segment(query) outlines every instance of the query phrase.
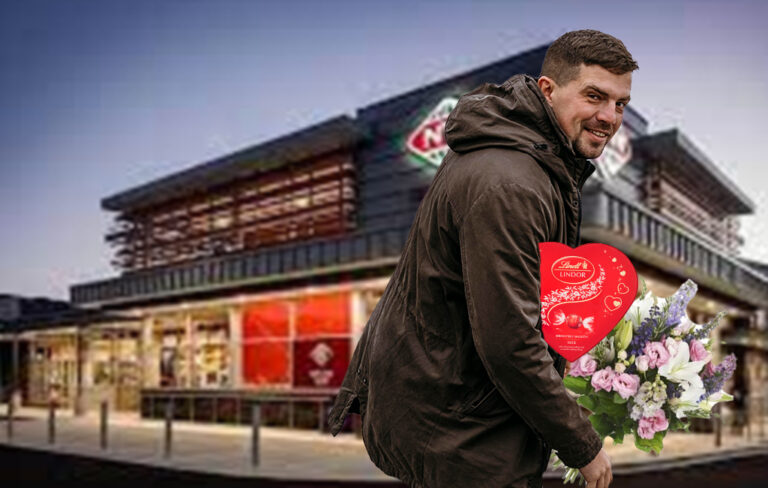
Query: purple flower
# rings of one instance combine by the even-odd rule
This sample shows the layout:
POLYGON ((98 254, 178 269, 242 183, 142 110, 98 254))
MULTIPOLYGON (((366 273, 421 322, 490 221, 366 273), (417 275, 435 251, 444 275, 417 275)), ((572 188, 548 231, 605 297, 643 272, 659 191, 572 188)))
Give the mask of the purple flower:
POLYGON ((610 366, 605 368, 594 373, 591 380, 591 384, 596 391, 603 390, 608 391, 608 392, 612 391, 612 386, 613 380, 615 373, 610 366))
POLYGON ((714 367, 711 362, 706 365, 701 376, 705 391, 699 399, 700 402, 712 394, 720 391, 725 383, 732 375, 736 368, 736 358, 735 354, 731 353, 723 359, 721 363, 714 367))
POLYGON ((621 374, 615 374, 612 381, 612 390, 618 392, 622 398, 626 399, 636 394, 639 386, 639 376, 631 374, 623 373, 621 374))
POLYGON ((650 306, 650 308, 648 317, 643 320, 641 324, 634 333, 630 345, 627 349, 628 354, 638 356, 642 354, 646 344, 652 339, 654 331, 658 328, 661 315, 661 309, 656 305, 650 306))
POLYGON ((645 354, 649 359, 649 368, 657 368, 667 363, 670 357, 670 353, 662 342, 651 342, 645 345, 645 354))
POLYGON ((572 363, 569 373, 570 376, 579 377, 586 377, 590 376, 594 373, 597 368, 597 362, 591 355, 587 353, 582 356, 572 363))
POLYGON ((685 312, 686 307, 689 302, 697 292, 697 284, 689 279, 682 285, 670 299, 670 305, 666 321, 667 325, 675 325, 679 323, 685 312))
POLYGON ((683 385, 673 382, 668 382, 666 388, 667 399, 679 398, 683 391, 683 385))

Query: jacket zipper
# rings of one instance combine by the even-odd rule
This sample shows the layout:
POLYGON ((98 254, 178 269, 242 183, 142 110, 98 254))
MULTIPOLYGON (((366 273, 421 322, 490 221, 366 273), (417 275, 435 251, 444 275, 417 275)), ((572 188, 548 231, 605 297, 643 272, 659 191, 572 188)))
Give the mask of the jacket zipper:
POLYGON ((582 213, 581 191, 578 188, 578 215, 577 232, 576 247, 580 246, 581 241, 580 234, 581 231, 582 213))

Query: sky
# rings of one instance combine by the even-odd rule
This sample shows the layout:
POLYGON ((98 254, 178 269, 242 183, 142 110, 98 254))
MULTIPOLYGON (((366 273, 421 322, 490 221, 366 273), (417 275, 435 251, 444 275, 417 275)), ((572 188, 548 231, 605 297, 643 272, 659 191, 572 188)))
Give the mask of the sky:
POLYGON ((652 132, 678 127, 757 205, 755 215, 742 218, 745 257, 768 262, 768 168, 764 157, 762 120, 768 113, 768 2, 646 1, 389 1, 243 1, 221 0, 151 1, 5 0, 0 7, 0 293, 68 298, 70 285, 117 276, 110 264, 112 249, 103 241, 113 215, 100 209, 100 199, 247 146, 274 138, 402 93, 550 42, 571 29, 594 28, 621 38, 641 67, 633 76, 631 105, 649 121, 652 132))

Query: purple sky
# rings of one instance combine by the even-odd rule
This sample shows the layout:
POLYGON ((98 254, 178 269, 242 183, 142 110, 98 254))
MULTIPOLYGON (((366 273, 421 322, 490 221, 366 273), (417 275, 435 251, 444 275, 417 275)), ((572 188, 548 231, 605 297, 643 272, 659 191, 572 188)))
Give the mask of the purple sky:
POLYGON ((632 105, 649 120, 653 131, 677 126, 758 205, 755 217, 744 218, 745 256, 768 261, 768 171, 764 157, 762 117, 768 114, 768 38, 765 27, 768 10, 764 2, 648 1, 639 2, 403 1, 372 2, 224 1, 22 1, 4 3, 0 12, 0 266, 0 292, 67 298, 69 284, 115 276, 109 262, 112 252, 102 239, 112 217, 99 209, 103 197, 235 150, 284 134, 371 103, 549 42, 570 29, 597 28, 621 38, 641 65, 633 78, 632 105))

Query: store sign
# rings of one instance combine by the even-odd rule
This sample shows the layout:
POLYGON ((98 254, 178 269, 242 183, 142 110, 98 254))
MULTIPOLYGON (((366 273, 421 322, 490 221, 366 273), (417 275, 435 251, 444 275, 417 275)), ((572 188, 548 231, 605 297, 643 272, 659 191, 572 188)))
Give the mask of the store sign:
POLYGON ((632 157, 632 149, 629 131, 622 125, 619 130, 606 145, 602 153, 599 157, 594 159, 599 175, 605 179, 609 179, 616 175, 619 171, 632 157))
POLYGON ((299 340, 294 342, 294 386, 325 387, 336 387, 340 386, 349 363, 349 352, 350 344, 349 339, 313 339, 311 340, 299 340))
POLYGON ((438 167, 449 149, 444 136, 445 123, 449 115, 458 102, 458 98, 448 97, 440 101, 436 107, 427 115, 413 132, 408 137, 406 143, 406 147, 409 153, 430 164, 438 167))

